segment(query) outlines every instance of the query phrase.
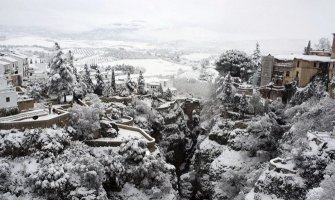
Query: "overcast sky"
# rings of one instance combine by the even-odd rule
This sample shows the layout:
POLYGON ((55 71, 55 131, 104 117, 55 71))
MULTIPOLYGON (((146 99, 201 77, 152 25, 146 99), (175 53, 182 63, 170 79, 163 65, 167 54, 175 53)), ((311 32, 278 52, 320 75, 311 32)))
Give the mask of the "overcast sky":
POLYGON ((135 23, 147 33, 151 31, 165 39, 181 39, 192 37, 202 40, 214 41, 219 39, 228 41, 233 40, 284 39, 300 39, 326 37, 331 38, 331 33, 335 32, 335 0, 0 0, 0 24, 50 27, 65 32, 72 32, 89 30, 106 26, 110 26, 115 23, 120 23, 124 24, 135 23))

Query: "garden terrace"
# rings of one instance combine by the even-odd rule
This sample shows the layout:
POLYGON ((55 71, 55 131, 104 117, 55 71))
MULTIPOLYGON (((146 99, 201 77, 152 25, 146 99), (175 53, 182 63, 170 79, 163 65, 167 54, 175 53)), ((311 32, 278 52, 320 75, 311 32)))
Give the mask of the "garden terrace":
POLYGON ((117 137, 113 138, 105 137, 92 140, 88 140, 84 142, 90 146, 96 146, 94 147, 101 146, 118 146, 125 142, 129 140, 136 139, 142 139, 146 141, 150 150, 154 150, 155 148, 155 139, 153 138, 148 134, 144 131, 142 129, 130 126, 119 124, 117 124, 119 128, 119 133, 117 137))
POLYGON ((51 127, 55 124, 58 126, 62 127, 66 126, 69 121, 69 117, 70 117, 68 112, 60 109, 54 109, 53 113, 49 115, 47 110, 37 110, 24 113, 21 113, 17 115, 14 115, 7 117, 0 118, 0 129, 13 129, 34 128, 47 128, 51 127))

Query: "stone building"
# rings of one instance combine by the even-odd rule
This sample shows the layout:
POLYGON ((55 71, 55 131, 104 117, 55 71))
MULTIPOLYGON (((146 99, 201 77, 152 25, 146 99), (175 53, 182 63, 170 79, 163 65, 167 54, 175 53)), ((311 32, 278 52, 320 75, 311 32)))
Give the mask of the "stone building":
POLYGON ((276 86, 283 86, 291 82, 295 79, 293 64, 294 57, 292 55, 286 56, 275 56, 270 55, 262 57, 262 63, 261 82, 261 86, 263 86, 267 85, 271 83, 275 85, 276 86))
POLYGON ((313 77, 319 73, 327 73, 330 81, 335 71, 335 33, 334 35, 332 52, 322 51, 311 51, 311 55, 299 55, 277 56, 272 56, 270 55, 262 57, 261 86, 265 86, 271 83, 275 86, 283 86, 292 82, 293 81, 297 81, 297 85, 300 87, 304 87, 311 81, 313 77))

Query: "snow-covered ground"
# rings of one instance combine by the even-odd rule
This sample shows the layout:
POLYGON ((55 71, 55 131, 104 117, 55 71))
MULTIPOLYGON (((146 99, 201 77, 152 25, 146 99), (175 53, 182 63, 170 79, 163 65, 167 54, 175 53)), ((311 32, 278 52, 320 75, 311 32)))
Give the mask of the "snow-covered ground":
POLYGON ((192 53, 190 54, 186 54, 181 56, 181 57, 179 58, 188 60, 193 61, 200 61, 204 59, 206 59, 212 56, 212 54, 208 53, 192 53))
POLYGON ((154 75, 161 75, 163 76, 177 74, 178 72, 189 71, 193 69, 189 66, 187 66, 170 62, 160 59, 123 59, 125 60, 120 60, 109 62, 101 63, 101 65, 106 66, 110 65, 110 66, 126 64, 124 65, 132 65, 136 67, 142 67, 146 70, 145 75, 151 76, 154 75))
POLYGON ((120 127, 118 136, 114 138, 101 138, 93 140, 95 141, 122 141, 122 142, 133 139, 141 139, 146 140, 146 138, 140 133, 136 131, 129 130, 121 128, 120 127))

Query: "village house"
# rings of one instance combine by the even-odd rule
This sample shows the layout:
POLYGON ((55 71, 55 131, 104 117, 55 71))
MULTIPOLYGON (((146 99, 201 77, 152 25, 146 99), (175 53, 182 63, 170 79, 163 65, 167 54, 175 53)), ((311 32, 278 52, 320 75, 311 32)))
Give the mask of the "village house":
POLYGON ((47 63, 32 63, 34 64, 30 64, 30 65, 26 73, 27 73, 27 76, 26 76, 29 80, 40 81, 46 81, 48 78, 48 67, 47 63))
POLYGON ((0 60, 0 76, 6 75, 10 75, 11 73, 10 74, 12 66, 9 62, 7 62, 0 60))
POLYGON ((295 79, 293 65, 294 55, 284 56, 275 56, 270 55, 266 56, 263 56, 262 59, 261 83, 261 87, 269 84, 270 83, 274 84, 276 86, 283 86, 291 82, 295 79))
POLYGON ((12 81, 12 84, 16 86, 20 86, 22 84, 22 80, 25 75, 27 75, 28 63, 28 59, 26 56, 19 54, 11 52, 0 53, 0 67, 4 68, 4 72, 0 74, 3 74, 6 76, 8 80, 12 81))
POLYGON ((272 56, 270 55, 262 57, 261 86, 265 86, 272 82, 276 86, 283 86, 290 83, 295 80, 299 84, 296 84, 300 87, 305 87, 317 73, 324 72, 328 73, 329 79, 333 76, 335 64, 335 33, 334 35, 332 52, 324 51, 317 51, 315 50, 310 52, 310 55, 299 55, 277 56, 272 56))
POLYGON ((0 56, 0 61, 2 61, 6 62, 10 64, 10 66, 5 73, 10 74, 18 74, 18 61, 16 59, 5 56, 0 56))
POLYGON ((167 92, 167 91, 169 88, 173 95, 175 95, 177 91, 176 88, 174 88, 171 80, 167 79, 158 79, 154 78, 156 79, 147 79, 147 84, 146 84, 148 92, 151 93, 153 93, 159 91, 159 88, 162 87, 163 93, 167 92))
POLYGON ((18 96, 14 88, 9 85, 6 78, 2 76, 0 76, 0 109, 5 108, 17 107, 17 102, 18 96))
POLYGON ((310 55, 322 56, 326 56, 330 57, 331 55, 331 51, 327 50, 311 50, 309 54, 310 55))
MULTIPOLYGON (((305 87, 313 78, 313 77, 319 73, 327 74, 328 82, 332 78, 335 72, 335 35, 334 33, 333 46, 331 52, 323 50, 315 50, 310 52, 310 55, 299 55, 277 56, 272 56, 270 55, 262 57, 261 87, 260 89, 262 94, 267 94, 275 89, 277 90, 278 95, 274 95, 274 99, 283 95, 279 95, 284 91, 284 86, 293 82, 296 81, 298 87, 305 87)), ((273 96, 269 94, 268 96, 273 96)))
POLYGON ((18 74, 22 75, 22 77, 27 77, 28 75, 28 57, 24 55, 16 53, 11 53, 6 56, 16 59, 18 62, 18 74))

